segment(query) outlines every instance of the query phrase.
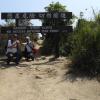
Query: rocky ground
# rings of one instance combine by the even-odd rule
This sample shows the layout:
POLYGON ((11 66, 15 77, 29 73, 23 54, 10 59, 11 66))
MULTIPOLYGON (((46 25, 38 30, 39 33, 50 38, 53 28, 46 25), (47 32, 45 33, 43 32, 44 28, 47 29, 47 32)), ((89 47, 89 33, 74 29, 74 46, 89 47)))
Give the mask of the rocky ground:
POLYGON ((13 63, 9 66, 6 65, 5 62, 0 62, 0 100, 100 100, 100 83, 96 80, 95 79, 93 80, 83 79, 72 76, 65 77, 67 76, 65 74, 67 70, 67 65, 70 61, 63 57, 58 59, 54 61, 49 61, 49 58, 51 57, 42 57, 37 60, 28 62, 22 61, 21 62, 19 66, 15 66, 13 63))

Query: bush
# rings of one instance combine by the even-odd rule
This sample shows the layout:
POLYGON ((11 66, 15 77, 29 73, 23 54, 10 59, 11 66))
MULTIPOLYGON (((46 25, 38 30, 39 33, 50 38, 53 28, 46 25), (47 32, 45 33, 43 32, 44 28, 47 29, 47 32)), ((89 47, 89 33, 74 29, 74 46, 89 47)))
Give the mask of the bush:
POLYGON ((78 27, 76 27, 76 28, 73 35, 72 36, 71 45, 72 49, 71 51, 72 63, 72 67, 70 67, 76 71, 79 71, 80 74, 81 72, 88 75, 94 75, 92 76, 99 74, 100 72, 100 25, 95 25, 95 20, 94 22, 92 21, 81 20, 81 21, 82 22, 78 23, 78 27))

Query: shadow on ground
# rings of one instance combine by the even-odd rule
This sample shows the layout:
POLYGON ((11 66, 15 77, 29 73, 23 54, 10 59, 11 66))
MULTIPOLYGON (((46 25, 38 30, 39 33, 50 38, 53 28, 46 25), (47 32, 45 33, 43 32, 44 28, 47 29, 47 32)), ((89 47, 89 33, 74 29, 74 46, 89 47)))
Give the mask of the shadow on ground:
POLYGON ((72 82, 75 82, 79 80, 83 81, 84 80, 98 80, 96 81, 100 82, 100 74, 98 74, 94 73, 96 74, 88 73, 88 71, 81 71, 83 70, 73 68, 73 66, 69 64, 69 65, 65 65, 65 68, 67 66, 67 70, 65 74, 64 75, 64 80, 68 80, 72 82))
MULTIPOLYGON (((21 64, 17 65, 13 62, 11 62, 8 66, 6 63, 6 59, 0 59, 0 69, 4 69, 12 67, 17 67, 15 66, 22 67, 27 67, 28 65, 29 64, 25 64, 19 63, 21 64)), ((21 60, 21 62, 22 62, 22 61, 21 60)))
POLYGON ((31 65, 52 65, 60 63, 63 63, 63 60, 56 59, 54 58, 50 58, 50 59, 46 61, 45 60, 42 62, 38 63, 34 63, 31 65))
MULTIPOLYGON (((44 60, 46 59, 42 60, 44 62, 37 62, 39 61, 33 62, 32 66, 33 65, 53 65, 58 63, 62 63, 64 62, 58 59, 59 60, 55 59, 51 59, 53 58, 50 59, 46 61, 44 60)), ((17 65, 13 62, 12 61, 10 65, 8 65, 6 64, 6 60, 7 59, 3 58, 1 59, 0 60, 0 68, 3 69, 10 68, 11 67, 15 67, 17 65)), ((22 67, 27 67, 29 65, 27 64, 23 64, 21 63, 26 61, 23 59, 21 59, 20 64, 17 66, 22 67)), ((30 62, 31 62, 31 61, 30 60, 30 62)))

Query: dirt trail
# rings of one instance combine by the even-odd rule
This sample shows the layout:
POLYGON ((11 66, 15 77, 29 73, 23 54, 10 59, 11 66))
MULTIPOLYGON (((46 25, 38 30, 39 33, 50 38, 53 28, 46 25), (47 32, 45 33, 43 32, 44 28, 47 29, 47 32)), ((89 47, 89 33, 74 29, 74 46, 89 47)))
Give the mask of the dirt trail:
POLYGON ((29 62, 21 62, 20 67, 20 68, 16 67, 12 65, 12 66, 8 68, 4 68, 5 64, 1 64, 0 75, 0 100, 100 100, 100 83, 95 80, 89 80, 83 79, 85 80, 77 79, 77 81, 72 82, 71 83, 70 78, 65 80, 64 75, 66 71, 67 70, 63 67, 68 61, 64 58, 59 58, 59 60, 51 62, 48 62, 48 57, 44 60, 40 59, 39 61, 29 62))

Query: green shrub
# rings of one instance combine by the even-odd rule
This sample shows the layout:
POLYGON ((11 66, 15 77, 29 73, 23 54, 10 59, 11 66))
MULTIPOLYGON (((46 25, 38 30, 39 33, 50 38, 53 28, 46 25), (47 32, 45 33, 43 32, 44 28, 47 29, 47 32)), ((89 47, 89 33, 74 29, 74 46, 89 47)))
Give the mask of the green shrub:
POLYGON ((100 25, 96 25, 95 21, 91 21, 81 20, 80 24, 76 28, 74 32, 74 33, 71 38, 72 38, 71 43, 72 50, 71 51, 72 63, 72 67, 70 67, 76 71, 79 71, 81 74, 81 72, 86 74, 89 75, 96 75, 100 73, 100 25))

